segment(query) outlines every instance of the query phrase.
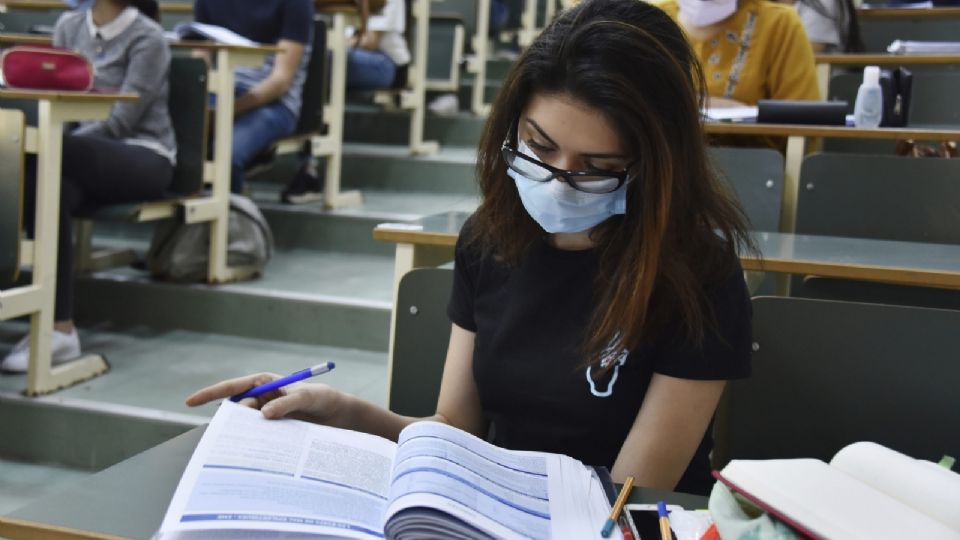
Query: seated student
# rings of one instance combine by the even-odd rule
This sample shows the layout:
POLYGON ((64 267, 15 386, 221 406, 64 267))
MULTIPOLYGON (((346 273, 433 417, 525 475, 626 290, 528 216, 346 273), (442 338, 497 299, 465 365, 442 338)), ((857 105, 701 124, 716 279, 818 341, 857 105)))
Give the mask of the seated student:
MULTIPOLYGON (((59 364, 79 357, 82 351, 73 321, 73 242, 72 215, 82 207, 138 202, 161 198, 172 181, 176 150, 175 138, 167 107, 170 52, 160 26, 155 20, 159 13, 157 3, 152 0, 96 0, 89 9, 66 12, 56 23, 53 41, 55 46, 76 50, 92 62, 96 69, 95 86, 136 93, 140 98, 134 102, 115 104, 107 120, 84 122, 63 137, 54 332, 52 348, 52 364, 59 364)), ((24 337, 0 363, 0 370, 11 372, 26 372, 29 355, 29 341, 24 337)), ((27 228, 33 229, 35 209, 35 189, 28 186, 25 207, 27 228)), ((27 182, 36 183, 36 159, 27 161, 27 182)))
POLYGON ((864 51, 856 9, 851 0, 782 0, 788 4, 794 4, 815 53, 833 53, 842 52, 851 53, 864 51))
POLYGON ((762 0, 666 0, 658 5, 680 24, 689 38, 704 69, 712 105, 737 104, 756 105, 760 99, 820 100, 815 70, 813 51, 797 13, 789 6, 762 0))
MULTIPOLYGON (((478 177, 483 200, 461 234, 456 250, 454 283, 448 311, 453 323, 436 413, 431 417, 482 437, 493 427, 494 441, 505 448, 562 452, 588 464, 609 466, 616 481, 634 475, 638 485, 696 493, 710 490, 711 422, 726 381, 750 373, 751 307, 737 253, 750 242, 739 208, 708 166, 699 110, 703 97, 701 67, 678 26, 659 9, 635 0, 588 0, 562 13, 525 51, 504 82, 485 127, 479 150, 478 177)), ((289 415, 395 438, 401 429, 419 418, 404 417, 322 384, 303 384, 246 401, 271 419, 289 415)), ((186 400, 192 406, 233 395, 277 377, 268 373, 228 380, 200 390, 186 400)))
POLYGON ((405 0, 386 0, 383 10, 380 14, 370 16, 367 23, 366 31, 352 37, 347 59, 347 90, 373 90, 393 87, 398 69, 410 63, 411 55, 404 35, 406 24, 406 11, 405 0))
POLYGON ((295 131, 300 110, 302 85, 306 75, 313 25, 313 6, 311 0, 197 0, 194 9, 195 21, 221 26, 258 43, 277 44, 284 52, 268 58, 262 67, 236 69, 236 86, 235 115, 231 164, 231 192, 241 194, 245 178, 244 170, 253 158, 275 141, 295 131))

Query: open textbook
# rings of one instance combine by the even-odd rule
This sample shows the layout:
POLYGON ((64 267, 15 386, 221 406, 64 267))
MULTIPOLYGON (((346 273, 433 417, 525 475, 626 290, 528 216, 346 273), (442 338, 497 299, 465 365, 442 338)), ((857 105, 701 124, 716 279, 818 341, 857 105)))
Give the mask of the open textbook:
POLYGON ((815 459, 753 460, 733 460, 715 476, 732 490, 804 534, 814 538, 846 539, 911 538, 960 540, 960 475, 931 462, 914 459, 874 443, 862 442, 849 445, 836 454, 829 464, 815 459))
POLYGON ((208 40, 227 45, 248 46, 258 45, 255 42, 224 27, 196 22, 191 22, 178 23, 172 31, 164 33, 168 38, 172 40, 195 39, 208 40))
POLYGON ((397 443, 376 436, 293 420, 265 420, 259 412, 225 400, 208 426, 183 475, 156 537, 161 538, 243 538, 318 536, 328 538, 595 538, 611 508, 595 470, 563 455, 503 450, 446 424, 418 421, 402 431, 397 443))

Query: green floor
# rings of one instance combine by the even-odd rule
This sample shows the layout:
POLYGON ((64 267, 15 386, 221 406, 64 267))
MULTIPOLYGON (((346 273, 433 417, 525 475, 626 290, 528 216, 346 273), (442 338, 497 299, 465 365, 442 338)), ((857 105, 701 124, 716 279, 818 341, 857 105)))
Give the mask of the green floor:
MULTIPOLYGON (((180 331, 158 332, 143 328, 86 328, 80 330, 85 350, 105 353, 112 370, 100 377, 42 399, 66 406, 92 406, 123 414, 161 415, 186 422, 193 420, 199 423, 215 411, 215 404, 192 409, 183 405, 184 398, 197 389, 220 380, 260 371, 287 373, 325 361, 335 361, 337 368, 317 380, 381 405, 385 403, 387 378, 385 353, 304 345, 180 331)), ((5 460, 0 454, 0 516, 30 502, 56 492, 75 480, 94 472, 67 468, 58 465, 5 460)), ((2 374, 0 378, 0 399, 24 399, 19 395, 26 383, 26 375, 2 374)), ((0 328, 0 354, 4 354, 27 329, 24 323, 1 323, 0 328)))

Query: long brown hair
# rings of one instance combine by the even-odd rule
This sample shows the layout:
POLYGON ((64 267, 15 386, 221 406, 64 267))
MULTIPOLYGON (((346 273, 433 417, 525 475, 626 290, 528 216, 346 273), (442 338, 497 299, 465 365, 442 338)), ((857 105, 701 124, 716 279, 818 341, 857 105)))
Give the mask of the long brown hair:
POLYGON ((702 70, 678 26, 662 11, 639 0, 588 0, 561 14, 526 50, 506 78, 487 121, 479 147, 477 176, 483 197, 467 240, 511 264, 518 264, 529 247, 546 235, 523 207, 499 149, 534 95, 567 95, 599 111, 616 130, 628 155, 638 160, 630 170, 626 214, 609 218, 591 231, 600 256, 600 266, 594 286, 596 306, 584 346, 588 362, 599 363, 601 354, 612 344, 630 349, 661 335, 671 321, 681 320, 685 338, 698 345, 714 322, 705 290, 736 271, 738 247, 752 248, 744 216, 724 184, 710 171, 700 113, 705 87, 702 70))

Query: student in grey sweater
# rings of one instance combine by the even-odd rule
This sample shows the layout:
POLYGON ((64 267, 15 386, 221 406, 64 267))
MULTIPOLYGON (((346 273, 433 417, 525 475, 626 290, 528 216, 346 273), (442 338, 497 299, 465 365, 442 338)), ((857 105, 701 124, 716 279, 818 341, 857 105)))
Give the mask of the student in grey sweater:
MULTIPOLYGON (((63 137, 61 198, 60 205, 57 277, 52 360, 55 365, 77 358, 81 352, 78 336, 73 323, 73 244, 72 217, 79 209, 114 204, 140 202, 161 198, 171 182, 176 158, 175 138, 167 107, 170 52, 157 21, 158 7, 154 0, 96 0, 90 8, 68 12, 61 16, 55 27, 54 44, 84 54, 96 69, 95 86, 136 93, 141 97, 135 102, 116 103, 107 120, 82 123, 63 137)), ((0 363, 0 370, 11 372, 26 372, 29 346, 25 337, 0 363)), ((25 208, 27 226, 33 226, 35 188, 28 187, 25 208)), ((27 182, 35 182, 35 159, 27 163, 27 182)))

